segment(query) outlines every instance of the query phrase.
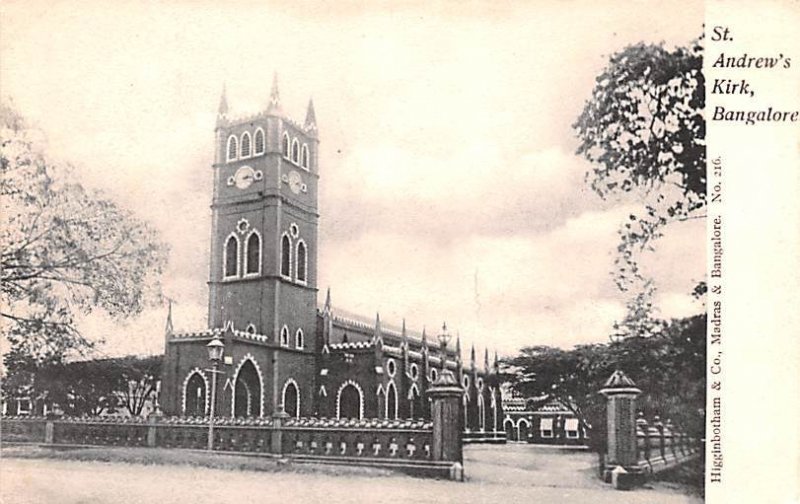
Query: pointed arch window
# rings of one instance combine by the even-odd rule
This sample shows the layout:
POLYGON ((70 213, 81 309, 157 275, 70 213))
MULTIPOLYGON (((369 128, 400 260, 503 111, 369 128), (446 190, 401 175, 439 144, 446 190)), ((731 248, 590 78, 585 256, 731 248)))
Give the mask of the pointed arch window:
POLYGON ((292 143, 291 159, 295 164, 299 164, 300 151, 299 142, 295 138, 292 143))
POLYGON ((227 147, 227 158, 226 158, 228 162, 233 161, 237 159, 238 147, 238 141, 236 135, 232 135, 228 138, 227 147))
POLYGON ((300 240, 297 244, 296 262, 297 281, 303 283, 307 283, 307 254, 306 245, 304 241, 300 240))
POLYGON ((281 275, 285 277, 291 278, 291 243, 290 239, 288 235, 284 234, 281 241, 281 275))
POLYGON ((295 348, 299 349, 303 349, 304 347, 304 335, 302 329, 298 329, 295 335, 295 348))
POLYGON ((265 135, 263 129, 260 128, 256 130, 254 137, 254 155, 259 155, 264 153, 265 149, 265 135))
POLYGON ((387 388, 386 401, 386 419, 397 419, 398 411, 398 399, 396 389, 393 382, 390 382, 387 388))
POLYGON ((309 150, 307 145, 303 143, 301 154, 301 167, 307 170, 309 169, 309 150))
POLYGON ((240 157, 243 158, 249 157, 251 153, 251 137, 249 132, 244 132, 241 137, 240 146, 240 157))
POLYGON ((280 345, 284 347, 288 347, 289 345, 289 331, 288 326, 284 325, 281 330, 280 339, 280 345))
POLYGON ((258 275, 261 271, 261 262, 262 258, 261 253, 261 238, 257 231, 253 231, 249 236, 246 243, 245 264, 245 275, 258 275))
POLYGON ((288 133, 284 133, 282 139, 282 154, 284 158, 289 159, 290 155, 290 141, 288 133))
POLYGON ((239 276, 239 241, 238 237, 234 235, 230 235, 225 243, 223 261, 223 274, 224 278, 234 278, 239 276))

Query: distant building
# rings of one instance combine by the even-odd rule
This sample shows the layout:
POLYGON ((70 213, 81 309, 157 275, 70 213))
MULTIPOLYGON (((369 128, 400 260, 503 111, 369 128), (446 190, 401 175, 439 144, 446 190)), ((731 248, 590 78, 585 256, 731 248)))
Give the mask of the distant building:
POLYGON ((587 441, 587 434, 575 412, 558 398, 547 396, 532 398, 513 397, 507 395, 503 400, 503 409, 504 413, 503 424, 507 440, 540 444, 569 445, 584 445, 587 441))
POLYGON ((497 380, 497 355, 491 365, 487 350, 479 367, 473 346, 468 363, 462 362, 460 340, 443 352, 436 335, 414 332, 402 325, 390 328, 377 314, 374 318, 350 314, 333 306, 329 289, 324 302, 318 305, 317 277, 320 167, 318 134, 314 106, 310 101, 303 124, 287 118, 281 108, 277 84, 273 83, 267 110, 245 118, 229 118, 227 99, 223 92, 216 127, 213 196, 208 328, 197 332, 176 333, 168 320, 160 406, 169 415, 207 415, 210 405, 211 374, 205 346, 218 336, 226 347, 217 392, 215 414, 238 417, 267 416, 282 410, 292 416, 364 418, 430 418, 430 405, 425 393, 444 367, 452 371, 464 387, 465 427, 469 431, 502 432, 502 407, 497 380))

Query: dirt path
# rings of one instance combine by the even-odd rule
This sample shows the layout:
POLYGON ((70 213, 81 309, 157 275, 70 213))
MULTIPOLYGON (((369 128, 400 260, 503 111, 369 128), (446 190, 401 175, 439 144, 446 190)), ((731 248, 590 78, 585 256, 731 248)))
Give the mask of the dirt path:
POLYGON ((563 452, 511 445, 506 447, 468 447, 465 460, 470 480, 465 483, 427 480, 397 475, 386 476, 279 473, 225 470, 185 466, 159 466, 104 462, 84 462, 46 459, 30 460, 7 458, 0 463, 0 502, 6 504, 56 503, 77 504, 145 502, 206 504, 241 503, 313 503, 340 504, 362 502, 396 504, 430 503, 445 504, 520 502, 613 503, 701 503, 701 499, 686 496, 673 489, 658 487, 627 492, 617 492, 580 471, 591 471, 591 455, 585 453, 563 452))

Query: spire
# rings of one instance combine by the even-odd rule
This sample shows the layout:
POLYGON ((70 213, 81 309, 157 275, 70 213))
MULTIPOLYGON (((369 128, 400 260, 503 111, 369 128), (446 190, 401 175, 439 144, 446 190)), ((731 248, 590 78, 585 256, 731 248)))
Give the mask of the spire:
POLYGON ((165 333, 167 336, 171 335, 174 331, 173 323, 172 318, 172 305, 173 301, 171 298, 167 298, 168 302, 168 312, 165 327, 165 333))
POLYGON ((226 85, 223 83, 223 87, 218 110, 218 115, 223 116, 227 115, 229 110, 226 93, 226 85))
POLYGON ((456 358, 461 361, 461 352, 460 335, 461 334, 457 333, 456 346, 456 358))
POLYGON ((374 333, 373 337, 373 341, 382 341, 381 328, 380 318, 379 313, 376 312, 376 319, 374 333))
POLYGON ((306 116, 304 126, 306 130, 312 130, 316 131, 317 126, 314 107, 312 98, 310 99, 308 104, 306 116))
POLYGON ((330 287, 328 287, 327 290, 325 303, 323 311, 329 313, 331 312, 331 294, 330 287))
POLYGON ((475 368, 476 356, 474 342, 471 347, 471 354, 470 358, 471 362, 471 366, 473 369, 475 368))
POLYGON ((427 352, 428 347, 426 329, 423 325, 422 338, 421 344, 423 352, 427 352))
POLYGON ((495 373, 498 373, 499 369, 499 362, 497 350, 495 348, 494 355, 493 369, 495 373))
POLYGON ((484 361, 484 368, 485 372, 489 373, 489 355, 488 348, 485 348, 484 361))
POLYGON ((273 112, 277 113, 280 112, 280 99, 278 87, 278 77, 277 72, 275 72, 273 78, 272 88, 271 88, 269 104, 267 110, 268 113, 273 112))
POLYGON ((403 347, 404 346, 407 350, 408 346, 408 339, 406 327, 406 322, 405 318, 403 318, 402 323, 402 328, 401 333, 403 347))

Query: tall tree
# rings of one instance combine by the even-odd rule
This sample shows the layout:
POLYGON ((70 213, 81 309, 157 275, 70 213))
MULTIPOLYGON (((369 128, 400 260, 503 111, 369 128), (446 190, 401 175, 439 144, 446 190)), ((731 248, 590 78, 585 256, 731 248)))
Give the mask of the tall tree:
POLYGON ((518 355, 504 361, 505 369, 514 371, 507 374, 513 389, 526 396, 546 395, 557 398, 583 420, 592 440, 602 450, 604 422, 605 400, 597 393, 615 369, 621 369, 635 381, 643 393, 638 400, 638 408, 651 418, 656 415, 674 420, 679 427, 696 435, 702 434, 705 400, 704 391, 706 314, 662 323, 662 329, 654 335, 633 334, 616 342, 605 344, 579 345, 570 350, 541 346, 523 348, 518 355))
POLYGON ((653 250, 652 241, 662 235, 664 226, 671 222, 700 217, 699 212, 706 204, 706 156, 704 111, 705 103, 701 37, 687 46, 668 50, 662 46, 642 43, 628 47, 611 56, 608 66, 598 76, 591 96, 573 127, 580 142, 577 153, 591 162, 593 167, 587 178, 594 191, 604 198, 612 194, 640 191, 645 198, 644 208, 621 227, 614 278, 621 291, 640 287, 646 280, 639 269, 637 254, 643 250, 653 250))
POLYGON ((147 402, 155 398, 157 384, 161 374, 162 356, 140 357, 130 356, 115 360, 116 368, 114 375, 117 384, 116 389, 122 406, 133 416, 140 416, 147 402))
POLYGON ((167 248, 153 228, 98 192, 85 189, 73 174, 70 167, 51 162, 43 150, 42 134, 27 125, 23 118, 6 102, 0 105, 0 140, 3 146, 0 161, 0 197, 2 201, 2 225, 0 229, 0 279, 2 283, 0 314, 4 320, 3 331, 12 349, 5 363, 11 373, 13 365, 27 365, 61 359, 67 352, 87 349, 91 344, 76 328, 76 317, 99 309, 117 319, 140 313, 145 306, 160 296, 159 277, 166 263, 167 248))

